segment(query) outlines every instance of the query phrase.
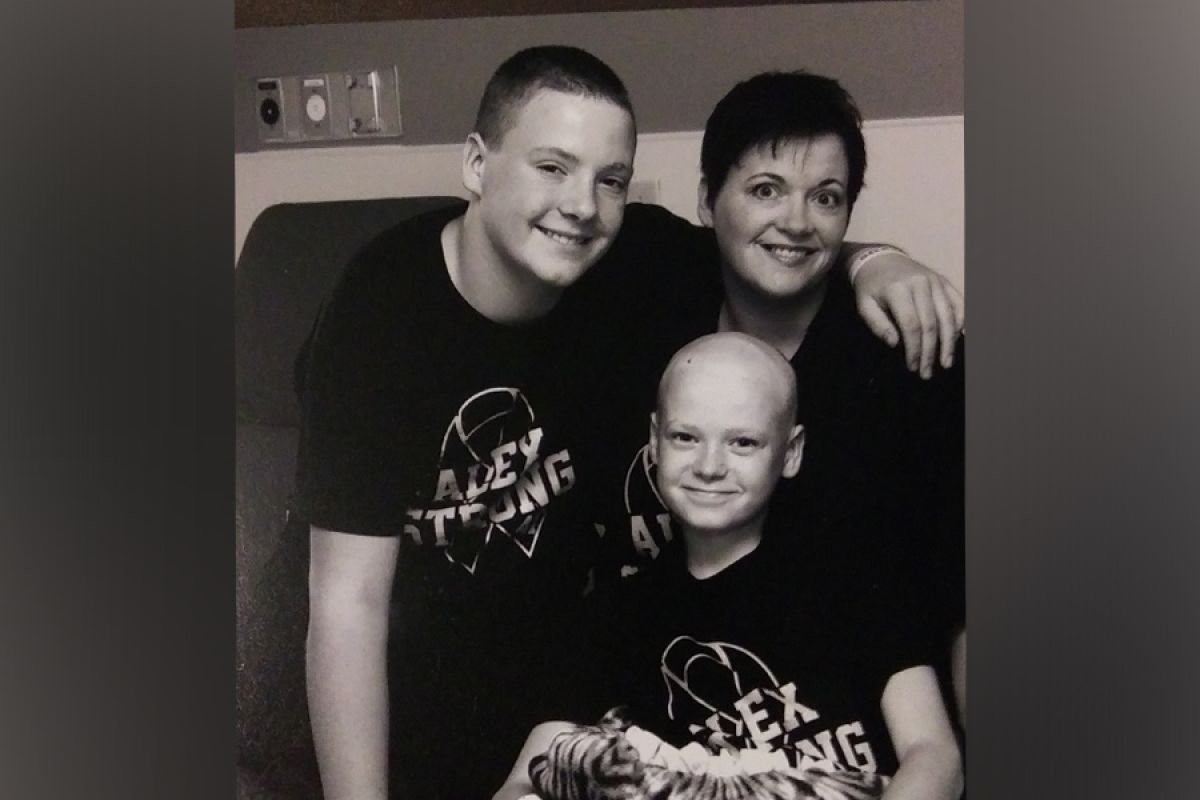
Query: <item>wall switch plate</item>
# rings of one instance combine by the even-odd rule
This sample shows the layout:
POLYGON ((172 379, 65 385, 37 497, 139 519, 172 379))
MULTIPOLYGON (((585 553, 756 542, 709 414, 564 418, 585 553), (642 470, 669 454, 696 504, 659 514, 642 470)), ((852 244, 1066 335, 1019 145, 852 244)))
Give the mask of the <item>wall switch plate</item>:
POLYGON ((402 132, 399 106, 398 75, 397 67, 345 72, 344 83, 347 95, 347 110, 348 130, 350 138, 399 136, 402 132))
POLYGON ((302 105, 301 124, 306 139, 330 138, 331 134, 332 109, 328 78, 323 75, 304 77, 300 79, 300 101, 302 105))
POLYGON ((255 81, 255 112, 257 120, 257 128, 260 141, 268 142, 283 141, 287 140, 287 127, 286 129, 283 83, 280 78, 260 78, 255 81))
POLYGON ((379 86, 378 73, 374 71, 346 73, 346 87, 349 99, 349 129, 352 135, 368 135, 378 133, 381 126, 379 115, 379 86))

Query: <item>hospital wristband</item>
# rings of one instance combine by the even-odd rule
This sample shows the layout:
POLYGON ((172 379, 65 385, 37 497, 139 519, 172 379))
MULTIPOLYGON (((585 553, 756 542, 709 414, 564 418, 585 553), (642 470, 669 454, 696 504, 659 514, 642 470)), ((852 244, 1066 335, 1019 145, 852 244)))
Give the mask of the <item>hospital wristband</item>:
POLYGON ((852 256, 848 268, 848 278, 852 285, 861 268, 874 257, 886 253, 897 253, 907 256, 904 250, 891 245, 874 245, 857 250, 852 256))

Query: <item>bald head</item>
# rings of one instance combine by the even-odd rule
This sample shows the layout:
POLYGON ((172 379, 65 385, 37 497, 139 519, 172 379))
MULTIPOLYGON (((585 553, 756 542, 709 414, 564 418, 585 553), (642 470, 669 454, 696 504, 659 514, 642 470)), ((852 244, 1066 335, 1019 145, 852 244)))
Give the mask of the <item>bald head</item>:
POLYGON ((756 338, 740 333, 726 332, 704 336, 687 344, 672 357, 661 377, 658 390, 658 415, 665 416, 674 393, 683 390, 692 379, 702 376, 716 377, 727 386, 749 387, 769 401, 777 415, 778 425, 789 427, 794 423, 797 409, 797 389, 794 373, 789 363, 776 349, 756 338))
POLYGON ((667 507, 680 523, 690 558, 702 550, 712 557, 718 550, 731 557, 754 546, 759 539, 769 500, 780 478, 796 476, 802 459, 803 428, 795 422, 797 401, 795 377, 789 364, 773 347, 744 334, 722 333, 703 337, 685 346, 672 358, 660 381, 657 412, 651 416, 649 452, 657 467, 656 484, 667 507), (718 532, 720 545, 709 537, 718 532))

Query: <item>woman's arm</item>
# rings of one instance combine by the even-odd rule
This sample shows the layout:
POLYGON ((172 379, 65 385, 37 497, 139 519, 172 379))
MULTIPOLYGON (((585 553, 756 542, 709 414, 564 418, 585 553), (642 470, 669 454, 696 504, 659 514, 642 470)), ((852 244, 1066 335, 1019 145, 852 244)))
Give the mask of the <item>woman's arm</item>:
POLYGON ((874 245, 846 242, 843 246, 843 255, 849 277, 854 289, 860 315, 874 334, 893 347, 902 340, 909 369, 920 372, 926 378, 931 377, 935 358, 945 367, 952 366, 956 341, 965 324, 965 304, 961 292, 943 276, 908 257, 904 252, 889 245, 874 245))
POLYGON ((961 758, 940 693, 935 673, 930 666, 918 666, 901 671, 890 678, 882 694, 881 707, 898 759, 899 767, 883 796, 883 800, 957 800, 962 794, 964 784, 961 758))

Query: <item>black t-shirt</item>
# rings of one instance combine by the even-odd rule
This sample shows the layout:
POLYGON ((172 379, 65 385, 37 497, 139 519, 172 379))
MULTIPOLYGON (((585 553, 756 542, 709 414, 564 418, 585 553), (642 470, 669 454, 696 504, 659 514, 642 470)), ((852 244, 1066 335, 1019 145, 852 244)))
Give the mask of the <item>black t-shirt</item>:
POLYGON ((575 302, 564 299, 546 318, 521 326, 498 325, 475 312, 451 284, 441 251, 440 231, 464 209, 458 206, 405 221, 372 242, 354 259, 321 315, 304 362, 297 513, 318 527, 357 534, 399 537, 401 547, 396 574, 389 660, 394 774, 411 789, 446 793, 495 791, 530 727, 552 713, 553 692, 539 676, 547 642, 560 641, 587 579, 595 533, 583 510, 576 454, 591 367, 580 362, 573 344, 575 302))
MULTIPOLYGON (((824 538, 826 569, 848 574, 865 568, 867 561, 904 564, 908 571, 895 574, 915 596, 910 608, 945 637, 964 620, 963 554, 964 348, 960 346, 952 369, 937 369, 933 379, 925 382, 907 370, 901 354, 878 340, 859 317, 849 283, 837 268, 827 279, 826 295, 792 363, 798 382, 798 418, 807 433, 799 476, 782 482, 772 498, 772 519, 782 524, 786 533, 801 529, 810 539, 824 538)), ((607 405, 613 416, 605 423, 607 450, 597 511, 604 533, 604 575, 629 574, 678 544, 670 518, 654 486, 655 470, 646 450, 649 416, 654 407, 657 376, 677 348, 694 338, 715 331, 722 298, 717 249, 710 231, 696 231, 697 244, 689 278, 662 289, 673 312, 659 319, 659 330, 637 364, 642 373, 627 402, 607 405)))
POLYGON ((657 207, 633 205, 610 252, 563 295, 549 315, 524 325, 499 325, 478 314, 458 293, 449 278, 440 243, 441 230, 465 209, 459 205, 404 221, 375 239, 354 258, 322 312, 297 368, 303 416, 295 513, 312 524, 334 531, 400 538, 389 656, 393 792, 451 797, 487 796, 498 787, 533 724, 562 716, 560 704, 575 682, 556 662, 565 642, 578 641, 577 605, 587 584, 598 541, 586 492, 597 482, 601 431, 592 413, 605 402, 618 402, 645 341, 652 338, 662 305, 658 275, 685 261, 692 227, 657 207))
POLYGON ((681 550, 672 550, 635 576, 599 593, 592 606, 596 650, 590 673, 597 699, 583 712, 593 716, 606 706, 625 705, 629 718, 678 747, 696 741, 712 750, 755 748, 784 751, 789 764, 803 768, 825 761, 840 767, 891 775, 898 765, 879 704, 890 676, 929 661, 929 643, 894 617, 889 584, 860 576, 832 576, 798 539, 775 538, 712 577, 699 581, 687 571, 681 550))
POLYGON ((936 368, 933 378, 925 381, 907 369, 899 352, 889 348, 870 332, 857 313, 851 288, 846 281, 830 280, 827 295, 792 363, 797 376, 799 417, 806 428, 804 459, 797 479, 784 483, 774 499, 772 519, 784 526, 822 532, 829 568, 843 573, 859 568, 867 557, 881 561, 904 577, 912 612, 948 646, 951 634, 965 624, 964 542, 965 462, 965 346, 961 340, 951 369, 936 368))

